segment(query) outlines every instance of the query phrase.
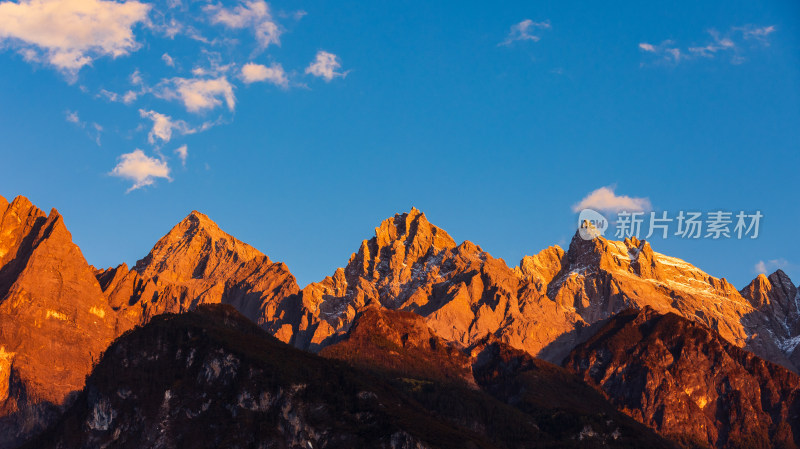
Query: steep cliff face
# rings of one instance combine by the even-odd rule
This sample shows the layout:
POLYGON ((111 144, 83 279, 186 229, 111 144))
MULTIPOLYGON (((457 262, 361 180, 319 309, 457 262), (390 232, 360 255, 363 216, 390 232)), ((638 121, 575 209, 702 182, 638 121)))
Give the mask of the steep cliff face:
POLYGON ((777 365, 764 361, 726 341, 704 325, 683 318, 673 313, 662 315, 652 309, 624 311, 611 319, 597 334, 574 350, 565 361, 565 366, 602 390, 618 408, 664 435, 687 444, 702 443, 721 448, 752 447, 796 447, 800 442, 800 377, 777 365))
POLYGON ((21 196, 10 203, 0 198, 0 446, 12 446, 47 425, 68 399, 70 393, 81 389, 93 363, 116 335, 116 318, 106 301, 90 267, 75 244, 60 215, 54 208, 48 216, 21 196))
MULTIPOLYGON (((178 315, 163 315, 152 318, 147 325, 125 334, 110 347, 87 381, 87 385, 63 419, 49 432, 28 445, 32 448, 87 448, 106 447, 191 448, 248 447, 279 448, 380 448, 402 449, 443 448, 500 448, 478 433, 446 422, 409 399, 385 382, 368 373, 289 347, 270 336, 227 305, 201 305, 196 310, 178 315)), ((524 447, 535 447, 533 441, 524 447)))
POLYGON ((741 291, 742 296, 748 300, 756 310, 744 319, 758 336, 748 341, 748 348, 758 354, 770 354, 767 358, 799 371, 800 365, 800 293, 786 274, 782 270, 778 270, 768 277, 762 274, 755 279, 741 291), (783 355, 786 359, 782 360, 783 355))
POLYGON ((633 238, 620 242, 599 237, 592 240, 583 240, 576 234, 570 245, 566 263, 548 286, 548 294, 552 299, 566 307, 571 307, 589 323, 608 318, 625 309, 649 307, 661 312, 673 312, 705 324, 714 329, 729 341, 741 346, 747 341, 748 333, 741 322, 742 317, 754 310, 749 302, 743 298, 735 288, 724 279, 718 279, 681 260, 654 252, 648 242, 633 238))
POLYGON ((312 284, 302 290, 297 306, 302 308, 297 322, 285 323, 273 332, 301 348, 316 349, 336 340, 336 336, 346 332, 356 314, 367 305, 412 312, 424 317, 426 322, 442 339, 467 346, 490 335, 535 354, 558 337, 573 330, 581 318, 543 296, 545 291, 523 276, 521 271, 509 268, 503 260, 494 258, 476 245, 467 241, 457 245, 447 233, 428 222, 424 214, 413 208, 409 213, 400 214, 381 223, 372 239, 363 242, 346 266, 321 282, 312 284))
POLYGON ((155 315, 168 312, 175 313, 191 310, 199 304, 222 303, 233 305, 252 321, 264 325, 270 320, 280 317, 279 305, 283 299, 299 292, 294 278, 284 263, 275 263, 254 248, 223 232, 216 224, 203 214, 193 211, 157 242, 151 252, 130 270, 125 264, 96 273, 110 304, 130 326, 145 323, 155 315))

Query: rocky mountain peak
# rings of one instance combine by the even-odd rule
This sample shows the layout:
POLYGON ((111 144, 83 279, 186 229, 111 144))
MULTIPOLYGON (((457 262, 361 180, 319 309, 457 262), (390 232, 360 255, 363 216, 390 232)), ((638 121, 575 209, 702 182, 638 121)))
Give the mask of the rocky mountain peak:
POLYGON ((74 243, 61 215, 54 208, 47 216, 25 197, 18 197, 9 204, 4 198, 0 204, 0 253, 0 355, 0 423, 13 423, 12 430, 0 432, 0 447, 13 443, 49 424, 53 412, 65 404, 70 392, 81 388, 91 365, 115 335, 116 320, 104 297, 93 271, 85 260, 79 248, 74 243))
POLYGON ((391 218, 385 220, 375 229, 375 248, 397 248, 401 245, 405 247, 405 253, 410 257, 416 259, 427 253, 431 248, 436 252, 441 250, 455 247, 456 243, 444 230, 435 226, 428 221, 425 214, 413 207, 408 213, 398 214, 391 218))
POLYGON ((133 269, 145 277, 159 276, 174 281, 211 277, 216 271, 229 271, 241 264, 257 258, 267 257, 251 246, 242 242, 221 230, 217 224, 205 215, 193 210, 189 215, 171 229, 169 233, 160 239, 146 257, 138 262, 133 269))
POLYGON ((778 306, 786 312, 796 308, 795 300, 798 290, 786 273, 779 269, 767 277, 765 274, 759 274, 748 286, 741 290, 741 294, 756 308, 761 308, 765 306, 778 306))
POLYGON ((523 256, 516 271, 521 278, 531 280, 540 289, 546 289, 547 286, 560 271, 567 264, 566 253, 562 248, 556 245, 548 247, 537 254, 533 256, 523 256))
POLYGON ((358 283, 360 278, 395 283, 408 281, 420 268, 442 251, 456 247, 456 243, 445 231, 429 222, 423 213, 413 207, 410 212, 396 215, 383 221, 375 230, 375 236, 368 240, 363 241, 357 253, 352 256, 345 270, 347 281, 352 284, 358 283))

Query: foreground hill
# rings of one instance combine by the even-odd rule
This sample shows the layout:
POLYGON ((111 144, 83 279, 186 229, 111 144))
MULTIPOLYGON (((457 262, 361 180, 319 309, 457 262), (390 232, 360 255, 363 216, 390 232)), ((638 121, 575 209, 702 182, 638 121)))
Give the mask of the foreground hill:
POLYGON ((509 441, 509 437, 529 425, 540 446, 564 447, 574 444, 592 447, 671 447, 671 445, 637 422, 616 410, 601 394, 568 371, 497 341, 484 341, 464 353, 445 342, 426 326, 422 317, 413 313, 369 308, 358 315, 344 340, 323 349, 319 355, 344 361, 363 369, 378 373, 421 404, 454 422, 473 428, 483 428, 490 438, 511 443, 508 447, 525 447, 525 440, 509 441), (505 426, 509 421, 517 429, 511 434, 505 426))
MULTIPOLYGON (((452 404, 442 403, 435 407, 424 407, 380 376, 286 346, 247 320, 228 305, 202 305, 193 312, 156 316, 146 326, 127 332, 110 347, 87 381, 86 387, 62 420, 52 429, 27 446, 41 448, 149 447, 158 448, 274 447, 279 448, 478 448, 593 447, 592 438, 574 438, 554 443, 523 418, 506 415, 487 416, 470 428, 452 422, 452 404), (504 432, 487 437, 492 427, 503 426, 504 432), (515 421, 493 419, 511 416, 515 421)), ((461 415, 480 414, 481 410, 461 410, 461 415)))
POLYGON ((665 435, 679 441, 704 443, 713 447, 736 448, 791 448, 800 446, 800 377, 784 368, 762 360, 726 341, 705 326, 671 313, 662 315, 649 308, 639 311, 627 311, 615 316, 594 336, 573 351, 565 361, 565 366, 602 390, 618 408, 665 435))

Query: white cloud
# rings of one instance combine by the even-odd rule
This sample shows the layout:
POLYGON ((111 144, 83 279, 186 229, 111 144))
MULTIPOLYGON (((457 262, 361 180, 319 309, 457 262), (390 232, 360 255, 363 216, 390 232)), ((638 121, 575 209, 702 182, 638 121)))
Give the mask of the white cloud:
POLYGON ((689 47, 690 52, 699 56, 708 57, 714 57, 715 53, 722 51, 735 50, 736 45, 729 37, 723 37, 715 30, 709 30, 709 34, 713 37, 713 41, 698 47, 689 47))
POLYGON ((511 26, 510 31, 505 40, 498 45, 509 45, 515 41, 523 41, 528 40, 538 42, 541 38, 536 34, 532 34, 538 30, 543 30, 552 28, 549 21, 541 22, 535 22, 529 19, 527 19, 511 26))
POLYGON ((134 183, 126 192, 129 192, 153 184, 157 178, 163 178, 171 181, 169 168, 166 161, 156 158, 147 157, 141 149, 137 149, 132 152, 121 155, 119 162, 109 174, 133 181, 134 183))
POLYGON ((177 132, 183 135, 187 135, 205 131, 222 122, 220 120, 205 122, 196 127, 192 127, 185 120, 174 120, 170 116, 150 110, 139 109, 140 117, 152 120, 153 125, 148 135, 148 139, 149 143, 154 144, 159 140, 165 143, 169 142, 173 136, 173 132, 177 132))
POLYGON ((573 212, 578 212, 584 209, 593 209, 601 211, 612 211, 616 212, 623 211, 633 212, 638 211, 646 211, 651 209, 651 204, 649 198, 638 198, 621 195, 619 196, 615 194, 613 185, 599 188, 593 191, 572 207, 573 212))
POLYGON ((210 79, 190 78, 174 78, 162 81, 159 88, 154 91, 155 95, 164 99, 181 101, 189 112, 200 112, 218 107, 225 103, 229 110, 233 111, 235 106, 235 97, 232 86, 225 76, 210 79))
POLYGON ((98 96, 106 97, 109 101, 122 103, 128 105, 132 104, 138 97, 139 93, 129 90, 123 94, 121 94, 103 89, 101 89, 98 96))
POLYGON ((71 123, 81 125, 81 122, 77 111, 72 111, 66 110, 68 111, 65 111, 66 120, 71 123))
POLYGON ((650 52, 654 52, 656 51, 655 48, 652 44, 646 43, 640 43, 639 46, 639 48, 645 51, 650 52))
POLYGON ((675 45, 674 41, 666 40, 657 45, 645 42, 639 43, 639 49, 652 55, 662 62, 677 63, 688 60, 699 58, 713 59, 721 55, 727 55, 731 64, 741 64, 746 60, 742 53, 757 46, 769 46, 768 36, 775 31, 775 26, 758 27, 751 25, 741 27, 732 27, 724 34, 712 29, 707 31, 711 39, 700 45, 696 45, 683 49, 675 45), (745 45, 749 41, 756 41, 756 45, 745 45))
POLYGON ((776 27, 774 26, 757 27, 752 25, 746 25, 742 27, 737 27, 733 29, 742 33, 744 39, 748 40, 753 39, 760 41, 766 45, 768 45, 767 36, 776 31, 776 27))
POLYGON ((213 5, 208 5, 204 9, 210 16, 211 24, 221 24, 227 27, 237 29, 249 28, 253 29, 256 38, 261 48, 266 48, 271 44, 280 45, 280 36, 281 32, 279 26, 273 20, 271 12, 268 4, 262 0, 254 0, 244 2, 233 8, 225 8, 221 4, 213 5))
POLYGON ((244 82, 248 84, 255 82, 267 81, 281 87, 288 87, 288 79, 283 68, 280 64, 276 63, 273 64, 269 67, 259 64, 253 63, 246 63, 241 70, 241 77, 244 82))
POLYGON ((131 0, 122 2, 101 0, 22 0, 18 2, 0 2, 0 41, 5 41, 18 50, 29 61, 37 61, 49 63, 73 78, 82 67, 103 56, 119 57, 136 50, 139 46, 135 39, 132 28, 138 23, 146 20, 150 5, 131 0))
POLYGON ((779 269, 785 270, 793 267, 786 259, 780 258, 764 261, 762 260, 755 264, 754 271, 758 274, 770 274, 775 271, 779 269))
POLYGON ((148 141, 153 144, 159 139, 164 142, 169 142, 172 136, 173 130, 180 132, 182 134, 189 134, 194 132, 184 120, 174 120, 169 116, 150 110, 139 109, 141 118, 147 118, 153 121, 153 126, 148 135, 148 141))
POLYGON ((344 77, 348 74, 335 71, 341 67, 339 59, 336 55, 325 51, 318 51, 314 62, 313 62, 306 68, 305 73, 320 77, 329 82, 336 77, 344 77))
POLYGON ((173 67, 175 66, 175 62, 173 58, 167 53, 162 54, 162 59, 167 66, 173 67))
POLYGON ((657 45, 644 42, 638 44, 639 49, 645 52, 658 55, 660 59, 674 63, 678 62, 685 57, 681 50, 673 45, 673 41, 669 40, 666 40, 657 45))
POLYGON ((188 156, 188 149, 187 145, 184 144, 176 149, 174 152, 177 154, 180 159, 183 166, 187 165, 186 164, 186 160, 188 156))

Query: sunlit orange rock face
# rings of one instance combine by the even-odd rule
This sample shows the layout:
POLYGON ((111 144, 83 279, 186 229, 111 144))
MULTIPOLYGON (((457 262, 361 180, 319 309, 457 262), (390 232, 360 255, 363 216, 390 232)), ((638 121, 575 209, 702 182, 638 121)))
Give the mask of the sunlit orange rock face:
POLYGON ((425 322, 442 338, 466 346, 489 335, 536 353, 557 337, 573 329, 580 317, 546 298, 542 289, 526 279, 520 270, 510 269, 502 259, 496 259, 468 240, 458 245, 445 231, 428 222, 424 214, 414 209, 407 213, 386 220, 376 229, 374 238, 363 242, 346 266, 321 282, 311 284, 302 290, 300 300, 301 314, 298 322, 283 325, 282 335, 291 335, 290 341, 297 346, 314 349, 326 345, 336 333, 346 331, 358 311, 365 306, 370 305, 417 313, 425 318, 425 322))
POLYGON ((0 197, 0 425, 4 430, 0 435, 0 445, 12 445, 45 426, 64 403, 70 393, 83 388, 85 376, 117 333, 115 315, 105 299, 92 270, 75 244, 60 215, 55 209, 47 215, 21 196, 9 204, 5 198, 0 197))
MULTIPOLYGON (((453 373, 464 367, 460 356, 494 342, 558 363, 625 309, 647 310, 652 314, 673 314, 714 333, 722 344, 740 348, 796 371, 800 363, 800 295, 792 282, 782 271, 759 277, 741 291, 683 261, 654 252, 647 242, 631 238, 621 242, 598 238, 586 242, 576 235, 566 251, 556 245, 524 258, 513 268, 467 240, 459 244, 415 209, 383 221, 369 240, 364 240, 346 265, 329 277, 300 289, 288 268, 222 231, 214 222, 200 212, 192 212, 157 242, 148 255, 129 269, 127 265, 97 271, 87 264, 55 209, 48 216, 21 196, 10 204, 0 196, 0 428, 0 447, 11 445, 51 422, 72 391, 80 389, 93 363, 114 337, 165 312, 185 312, 207 303, 229 304, 281 340, 315 352, 351 336, 369 338, 355 325, 358 316, 372 324, 362 329, 391 329, 387 321, 398 320, 424 345, 428 329, 447 358, 457 361, 453 373)), ((670 424, 649 411, 678 404, 672 395, 631 415, 662 432, 670 432, 670 424)), ((769 373, 739 387, 749 388, 771 382, 783 388, 792 380, 767 365, 769 373)), ((726 431, 694 414, 688 418, 711 441, 718 441, 726 431)), ((643 363, 644 351, 628 353, 630 363, 643 363)), ((707 389, 720 387, 716 378, 698 379, 707 389)), ((741 408, 741 417, 762 417, 757 409, 741 408)), ((675 408, 676 417, 692 408, 688 402, 675 408)), ((693 332, 693 328, 677 324, 674 332, 693 332)), ((670 366, 652 365, 651 370, 670 370, 670 366)), ((767 426, 771 436, 784 431, 767 426)))
POLYGON ((675 313, 708 326, 735 345, 748 348, 763 357, 794 369, 788 348, 797 332, 789 331, 776 338, 768 331, 796 302, 791 290, 758 307, 724 279, 718 279, 679 259, 654 252, 648 242, 632 238, 619 242, 600 237, 587 241, 575 236, 566 252, 555 245, 534 256, 527 256, 513 269, 469 241, 458 244, 443 230, 431 224, 421 212, 414 209, 386 220, 375 230, 374 237, 363 242, 348 264, 320 282, 308 285, 286 308, 294 311, 271 321, 270 329, 276 336, 299 347, 315 350, 328 344, 347 329, 358 311, 369 305, 417 313, 425 317, 426 324, 444 339, 468 346, 489 335, 528 353, 559 362, 572 347, 592 334, 595 323, 601 323, 624 309, 650 307, 661 313, 675 313))
POLYGON ((615 316, 594 336, 574 350, 565 361, 566 366, 603 391, 618 408, 663 434, 689 446, 696 443, 719 447, 751 447, 756 448, 795 447, 800 440, 798 415, 800 411, 800 377, 784 368, 763 360, 723 339, 704 325, 685 319, 673 313, 662 315, 649 308, 640 311, 630 310, 615 316))
POLYGON ((265 324, 266 320, 281 316, 279 305, 283 299, 298 292, 296 281, 284 263, 274 263, 259 251, 222 231, 216 224, 203 214, 193 211, 157 243, 147 256, 130 269, 124 264, 112 269, 98 271, 97 275, 110 306, 120 314, 120 319, 127 327, 146 323, 151 317, 165 312, 178 313, 190 310, 200 304, 211 303, 231 304, 247 317, 259 324, 265 324))

